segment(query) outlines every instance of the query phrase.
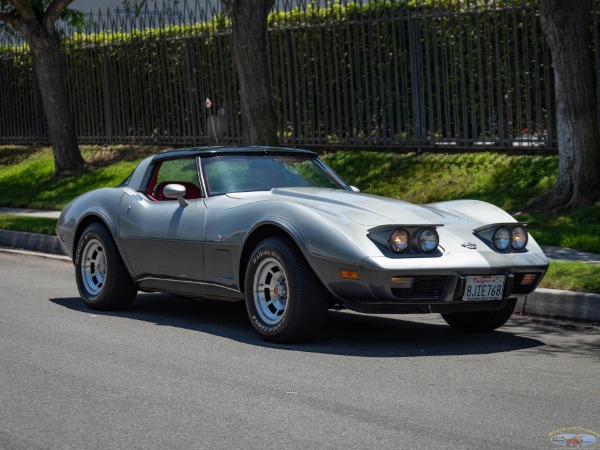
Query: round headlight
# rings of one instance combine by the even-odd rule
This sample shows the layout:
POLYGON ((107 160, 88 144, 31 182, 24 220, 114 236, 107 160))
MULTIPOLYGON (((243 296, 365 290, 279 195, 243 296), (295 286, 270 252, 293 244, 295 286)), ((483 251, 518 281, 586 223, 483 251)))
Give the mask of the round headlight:
POLYGON ((418 235, 417 242, 419 250, 424 253, 430 253, 434 251, 437 247, 439 242, 439 237, 435 229, 429 228, 425 228, 420 230, 418 235))
POLYGON ((403 228, 396 228, 390 235, 388 242, 392 250, 396 253, 403 253, 409 248, 410 242, 410 236, 407 230, 403 228))
POLYGON ((493 242, 495 247, 500 251, 506 251, 510 247, 511 243, 511 234, 506 227, 503 226, 498 228, 495 232, 493 236, 493 242))
POLYGON ((517 226, 512 229, 511 235, 512 241, 512 248, 519 251, 524 249, 527 244, 528 240, 528 234, 526 229, 522 226, 517 226))

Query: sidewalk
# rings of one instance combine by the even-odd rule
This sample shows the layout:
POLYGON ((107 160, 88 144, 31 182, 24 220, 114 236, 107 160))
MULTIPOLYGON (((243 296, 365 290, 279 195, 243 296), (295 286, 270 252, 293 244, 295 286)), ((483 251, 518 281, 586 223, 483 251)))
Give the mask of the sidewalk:
MULTIPOLYGON (((525 299, 518 302, 515 312, 519 313, 553 317, 572 320, 591 322, 600 322, 600 294, 595 294, 538 288, 525 299)), ((66 258, 59 244, 58 238, 54 236, 0 229, 0 247, 24 250, 52 255, 61 255, 62 258, 66 258)), ((541 246, 550 261, 560 261, 583 262, 600 266, 600 255, 566 248, 551 246, 541 246)), ((34 217, 59 218, 60 212, 56 211, 44 211, 38 210, 0 207, 0 214, 24 215, 34 217)))
POLYGON ((589 264, 600 265, 600 255, 592 253, 560 247, 552 246, 542 246, 542 248, 549 260, 554 261, 584 262, 589 264))
POLYGON ((0 214, 18 215, 22 215, 34 217, 40 217, 53 218, 57 219, 60 215, 60 211, 50 211, 31 209, 16 208, 6 207, 0 207, 0 214))

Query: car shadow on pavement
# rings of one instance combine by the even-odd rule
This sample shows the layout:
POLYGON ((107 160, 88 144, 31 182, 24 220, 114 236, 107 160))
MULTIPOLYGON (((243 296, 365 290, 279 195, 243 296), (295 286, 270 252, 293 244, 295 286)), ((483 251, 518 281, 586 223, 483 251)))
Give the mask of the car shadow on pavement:
POLYGON ((161 294, 140 293, 128 310, 106 312, 89 310, 78 297, 49 299, 55 304, 81 313, 124 318, 152 323, 161 326, 185 329, 218 336, 247 344, 280 350, 290 350, 325 354, 367 357, 406 357, 455 355, 490 354, 533 348, 545 345, 541 340, 522 336, 503 330, 481 333, 459 333, 440 321, 438 315, 402 316, 385 316, 358 314, 346 311, 329 311, 325 328, 311 342, 291 345, 270 343, 263 340, 253 330, 247 317, 244 302, 235 303, 177 297, 161 294))

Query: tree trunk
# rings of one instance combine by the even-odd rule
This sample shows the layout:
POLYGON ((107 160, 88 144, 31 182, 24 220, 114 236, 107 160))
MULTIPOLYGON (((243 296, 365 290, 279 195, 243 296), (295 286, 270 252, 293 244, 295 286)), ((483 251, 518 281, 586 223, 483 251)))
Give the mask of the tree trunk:
POLYGON ((84 166, 84 161, 78 148, 75 124, 71 114, 65 80, 65 62, 61 51, 60 44, 55 28, 56 21, 66 9, 73 0, 53 0, 49 2, 39 2, 27 0, 11 0, 3 2, 3 9, 0 13, 0 22, 6 22, 21 33, 31 50, 35 76, 38 82, 44 110, 48 125, 50 137, 53 147, 55 166, 55 177, 63 176, 77 171, 84 166))
POLYGON ((596 85, 592 52, 591 13, 595 0, 541 0, 540 5, 542 26, 552 57, 555 81, 556 113, 559 159, 559 171, 556 185, 551 192, 528 205, 535 209, 555 209, 572 208, 593 203, 600 198, 600 136, 598 126, 596 85))
POLYGON ((242 143, 249 145, 274 145, 278 144, 276 124, 272 98, 273 94, 267 55, 267 18, 270 10, 274 4, 274 0, 222 0, 232 21, 232 37, 234 65, 238 76, 241 106, 242 130, 242 143))
POLYGON ((65 83, 65 62, 60 46, 60 41, 55 33, 47 33, 41 26, 36 29, 31 31, 30 39, 27 40, 31 48, 33 60, 33 65, 40 90, 44 112, 47 120, 50 137, 53 148, 55 167, 55 177, 67 175, 80 170, 85 164, 78 147, 76 130, 74 120, 71 113, 68 98, 68 93, 65 83))

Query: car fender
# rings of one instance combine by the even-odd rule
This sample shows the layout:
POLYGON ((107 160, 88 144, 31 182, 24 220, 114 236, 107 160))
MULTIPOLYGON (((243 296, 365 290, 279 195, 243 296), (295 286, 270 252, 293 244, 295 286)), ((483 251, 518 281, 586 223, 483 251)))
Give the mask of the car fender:
MULTIPOLYGON (((284 218, 276 216, 266 216, 250 228, 243 241, 238 270, 239 279, 243 280, 248 260, 253 249, 262 239, 272 235, 273 227, 279 228, 280 232, 293 240, 316 275, 327 288, 329 283, 323 277, 324 270, 330 271, 331 266, 350 267, 358 266, 352 261, 361 261, 366 255, 365 251, 346 234, 342 233, 336 225, 328 222, 318 213, 309 209, 298 213, 311 216, 309 221, 302 221, 303 225, 297 226, 298 221, 292 222, 293 218, 284 218)), ((369 240, 368 245, 373 245, 369 240)))
POLYGON ((243 249, 256 246, 256 238, 253 239, 258 230, 264 227, 274 226, 283 230, 288 236, 292 238, 303 254, 309 252, 308 246, 300 233, 294 225, 281 217, 271 216, 265 218, 250 228, 243 240, 242 245, 243 249))
POLYGON ((87 193, 75 199, 64 208, 57 226, 57 232, 61 240, 61 244, 69 256, 74 259, 78 241, 85 228, 93 221, 100 221, 107 227, 122 255, 122 251, 118 237, 118 207, 121 199, 124 193, 121 189, 111 188, 104 188, 87 193))

